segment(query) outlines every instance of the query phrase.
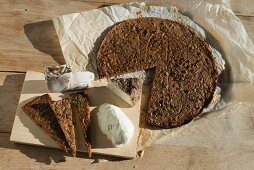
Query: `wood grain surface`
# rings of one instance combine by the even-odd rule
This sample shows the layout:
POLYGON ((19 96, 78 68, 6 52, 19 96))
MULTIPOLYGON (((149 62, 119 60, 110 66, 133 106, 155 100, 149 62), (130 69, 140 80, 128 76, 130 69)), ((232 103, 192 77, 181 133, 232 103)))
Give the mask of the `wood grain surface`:
MULTIPOLYGON (((93 1, 63 0, 56 0, 52 1, 46 0, 38 0, 34 1, 26 0, 18 1, 20 0, 0 0, 0 32, 1 30, 0 39, 0 71, 19 71, 24 72, 28 70, 39 71, 43 71, 46 66, 65 63, 63 57, 53 25, 50 20, 55 17, 65 14, 83 11, 117 3, 129 2, 132 0, 97 0, 93 1)), ((245 26, 247 30, 248 30, 253 30, 253 17, 248 17, 253 14, 254 7, 252 0, 237 1, 239 0, 233 0, 231 4, 234 11, 236 11, 245 26)), ((248 33, 253 35, 252 31, 248 33)))
MULTIPOLYGON (((92 159, 88 159, 85 154, 79 153, 77 158, 73 158, 60 150, 11 143, 9 139, 15 113, 23 82, 26 70, 43 71, 45 66, 65 63, 50 19, 61 15, 100 7, 116 3, 129 2, 129 0, 96 0, 92 1, 80 0, 38 0, 34 1, 28 0, 1 0, 0 3, 0 156, 0 169, 110 169, 218 169, 253 169, 254 165, 254 113, 254 109, 246 107, 247 111, 243 114, 223 114, 220 125, 225 136, 220 133, 216 134, 202 129, 187 129, 182 132, 180 136, 173 138, 165 138, 157 144, 146 149, 143 158, 137 158, 133 160, 123 160, 118 158, 101 156, 96 156, 92 159), (220 147, 221 138, 225 138, 230 139, 224 148, 220 147), (197 136, 208 135, 210 140, 202 140, 197 136), (200 142, 204 144, 200 146, 195 145, 200 142), (234 122, 234 126, 230 126, 230 122, 234 122)), ((252 40, 254 40, 254 1, 250 0, 231 0, 231 5, 235 13, 239 16, 252 40)), ((245 84, 241 84, 234 95, 238 96, 238 102, 242 102, 244 109, 245 107, 244 102, 249 101, 253 99, 253 85, 245 84), (248 98, 244 97, 244 93, 249 94, 248 98)), ((211 128, 216 128, 215 122, 207 122, 211 128)))
POLYGON ((1 72, 0 75, 0 133, 10 133, 11 131, 14 119, 15 113, 19 99, 25 75, 24 73, 15 73, 5 72, 1 72))

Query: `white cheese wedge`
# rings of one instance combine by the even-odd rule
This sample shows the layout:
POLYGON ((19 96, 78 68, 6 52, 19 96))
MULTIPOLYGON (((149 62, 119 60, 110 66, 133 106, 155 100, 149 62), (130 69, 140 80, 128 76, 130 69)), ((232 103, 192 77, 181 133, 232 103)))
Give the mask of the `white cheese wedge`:
POLYGON ((108 83, 106 87, 113 93, 119 97, 123 100, 130 105, 133 105, 132 98, 130 95, 131 94, 128 94, 114 83, 115 82, 108 81, 108 83))

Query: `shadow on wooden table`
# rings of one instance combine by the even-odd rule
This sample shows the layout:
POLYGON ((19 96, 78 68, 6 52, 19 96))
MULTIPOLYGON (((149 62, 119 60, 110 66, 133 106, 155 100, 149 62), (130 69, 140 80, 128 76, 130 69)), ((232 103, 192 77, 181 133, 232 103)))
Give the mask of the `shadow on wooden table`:
POLYGON ((6 76, 2 76, 1 74, 1 79, 4 79, 1 87, 1 84, 0 86, 0 132, 9 133, 11 132, 12 127, 17 106, 22 87, 25 76, 25 74, 7 74, 6 76))
MULTIPOLYGON (((71 161, 71 159, 89 159, 86 153, 77 152, 77 158, 72 158, 71 154, 66 153, 63 151, 58 149, 50 148, 35 146, 28 145, 16 143, 10 141, 10 134, 5 133, 1 133, 0 136, 0 148, 19 150, 22 154, 26 155, 29 159, 34 160, 37 162, 49 165, 53 163, 57 163, 66 162, 67 159, 71 161)), ((95 155, 95 153, 90 160, 90 164, 100 163, 100 160, 111 161, 122 161, 126 159, 121 158, 99 155, 95 155)))
POLYGON ((27 24, 24 27, 24 31, 26 35, 34 47, 35 48, 40 51, 51 56, 55 61, 61 65, 61 64, 65 64, 65 60, 64 59, 59 41, 55 30, 54 25, 52 20, 47 20, 49 21, 44 21, 35 23, 27 24))

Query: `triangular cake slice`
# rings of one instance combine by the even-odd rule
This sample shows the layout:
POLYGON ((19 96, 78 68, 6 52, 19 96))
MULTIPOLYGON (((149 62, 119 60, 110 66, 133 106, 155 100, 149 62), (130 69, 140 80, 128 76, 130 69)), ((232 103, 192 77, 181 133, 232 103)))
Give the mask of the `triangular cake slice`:
POLYGON ((47 133, 50 137, 54 139, 61 148, 67 152, 67 148, 69 148, 69 146, 67 142, 64 134, 55 116, 53 111, 50 106, 53 102, 51 98, 48 94, 44 94, 44 95, 38 97, 23 106, 22 109, 31 119, 47 133))
POLYGON ((76 156, 76 147, 75 134, 74 127, 73 123, 72 114, 71 104, 69 99, 61 99, 63 100, 56 101, 51 104, 51 108, 52 108, 59 123, 62 129, 68 143, 71 149, 72 154, 75 158, 76 156))
POLYGON ((126 102, 132 106, 134 106, 139 100, 141 96, 142 92, 142 83, 140 79, 138 78, 115 78, 110 80, 107 86, 108 89, 121 98, 126 102))
POLYGON ((91 148, 91 144, 89 136, 90 117, 90 108, 88 100, 88 98, 85 93, 80 92, 82 93, 74 93, 70 94, 71 99, 71 103, 72 109, 74 114, 78 115, 82 130, 83 136, 87 144, 88 157, 90 158, 92 153, 91 148))

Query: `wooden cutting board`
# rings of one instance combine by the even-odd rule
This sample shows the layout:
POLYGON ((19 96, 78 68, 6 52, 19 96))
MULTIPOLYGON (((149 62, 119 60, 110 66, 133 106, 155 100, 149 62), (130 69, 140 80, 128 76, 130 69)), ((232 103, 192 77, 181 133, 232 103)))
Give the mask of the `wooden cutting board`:
MULTIPOLYGON (((140 108, 141 100, 135 106, 131 107, 120 98, 112 93, 107 88, 102 86, 103 87, 96 87, 85 90, 85 93, 88 95, 91 107, 91 128, 90 135, 91 133, 92 152, 94 153, 130 158, 134 158, 136 155, 137 141, 139 130, 139 126, 140 108), (135 128, 134 135, 129 143, 117 148, 113 147, 112 143, 108 140, 106 136, 100 130, 97 123, 97 118, 96 113, 97 107, 104 103, 113 104, 121 108, 126 115, 132 122, 135 128)), ((34 99, 35 97, 40 96, 46 93, 49 93, 53 100, 60 100, 60 99, 68 96, 68 93, 50 93, 47 88, 47 86, 43 73, 29 71, 26 74, 16 113, 14 122, 11 134, 10 140, 14 142, 47 147, 56 148, 60 148, 52 138, 43 131, 40 127, 35 124, 33 120, 22 111, 21 107, 25 104, 34 99)), ((77 115, 74 115, 74 120, 76 127, 75 129, 77 146, 77 150, 82 152, 86 152, 86 144, 84 140, 82 135, 80 126, 77 115)))

